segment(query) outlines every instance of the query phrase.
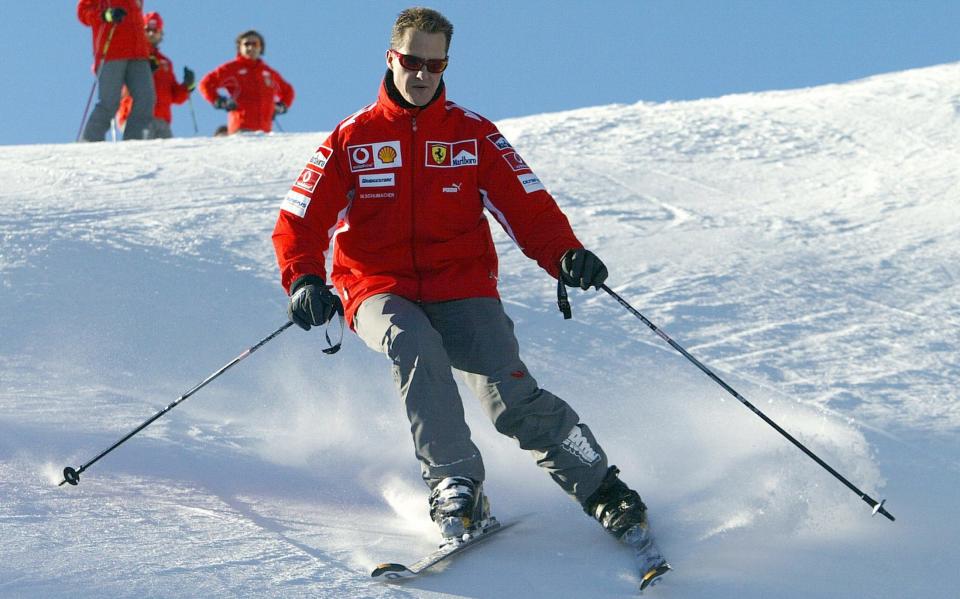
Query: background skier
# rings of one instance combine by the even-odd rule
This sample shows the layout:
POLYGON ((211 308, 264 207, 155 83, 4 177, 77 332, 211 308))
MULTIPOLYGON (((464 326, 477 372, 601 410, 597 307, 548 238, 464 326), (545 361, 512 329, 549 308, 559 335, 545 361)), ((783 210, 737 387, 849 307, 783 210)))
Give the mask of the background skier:
MULTIPOLYGON (((171 105, 185 103, 196 85, 194 71, 184 66, 182 83, 177 82, 172 61, 158 50, 164 36, 164 25, 161 17, 156 11, 144 15, 146 37, 151 46, 150 65, 152 70, 155 93, 155 104, 148 138, 172 138, 172 116, 171 105)), ((116 119, 119 126, 124 128, 133 106, 133 99, 125 87, 116 119)))
POLYGON ((98 100, 83 130, 82 137, 83 141, 103 141, 111 121, 119 106, 122 88, 125 84, 132 99, 132 105, 122 139, 143 139, 152 119, 155 96, 150 65, 150 46, 144 34, 144 24, 141 0, 79 0, 77 7, 79 21, 92 28, 94 59, 93 69, 98 78, 98 100))
POLYGON ((199 84, 200 92, 214 107, 228 112, 228 130, 230 134, 240 131, 271 131, 275 114, 285 114, 294 101, 294 89, 278 72, 267 65, 261 58, 265 49, 264 37, 256 31, 250 30, 239 35, 236 40, 237 56, 203 77, 199 84), (220 89, 226 90, 227 95, 221 95, 220 89))

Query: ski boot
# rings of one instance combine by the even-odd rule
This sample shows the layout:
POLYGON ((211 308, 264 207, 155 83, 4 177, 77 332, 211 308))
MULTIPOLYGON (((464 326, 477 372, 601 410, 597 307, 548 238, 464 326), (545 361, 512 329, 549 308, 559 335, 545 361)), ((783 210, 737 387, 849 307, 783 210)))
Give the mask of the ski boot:
POLYGON ((658 578, 671 569, 655 544, 646 516, 646 507, 637 492, 632 490, 617 477, 619 471, 615 466, 611 466, 600 486, 583 504, 586 513, 597 520, 606 530, 623 543, 631 547, 634 551, 641 580, 641 590, 647 588, 658 578))
POLYGON ((465 477, 449 477, 440 481, 433 490, 430 497, 430 517, 439 527, 444 540, 443 544, 461 542, 469 539, 472 533, 483 530, 493 519, 490 515, 489 502, 482 490, 482 484, 465 477))

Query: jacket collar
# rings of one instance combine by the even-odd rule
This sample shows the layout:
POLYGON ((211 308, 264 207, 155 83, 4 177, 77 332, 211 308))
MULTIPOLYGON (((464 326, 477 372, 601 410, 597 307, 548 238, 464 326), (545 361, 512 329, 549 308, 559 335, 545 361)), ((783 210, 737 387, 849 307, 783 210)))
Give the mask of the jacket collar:
POLYGON ((445 113, 445 82, 441 79, 436 93, 431 101, 423 107, 413 106, 404 100, 395 86, 392 77, 392 71, 388 69, 381 83, 378 96, 378 103, 387 117, 391 120, 396 120, 402 118, 416 118, 420 120, 439 118, 445 113))
POLYGON ((250 59, 238 53, 236 56, 235 62, 243 66, 251 67, 261 63, 263 59, 259 58, 255 60, 250 59))

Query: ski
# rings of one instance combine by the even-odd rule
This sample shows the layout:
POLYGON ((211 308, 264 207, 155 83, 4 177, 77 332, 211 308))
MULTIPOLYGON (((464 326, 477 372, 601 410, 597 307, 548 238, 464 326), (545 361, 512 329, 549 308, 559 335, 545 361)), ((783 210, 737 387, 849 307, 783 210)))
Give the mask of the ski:
POLYGON ((642 573, 640 587, 641 592, 651 586, 655 585, 661 576, 665 574, 673 568, 664 560, 661 560, 660 562, 650 568, 644 573, 642 573))
POLYGON ((641 592, 657 583, 661 577, 672 569, 661 553, 646 525, 638 525, 627 531, 624 536, 623 542, 632 548, 637 566, 637 570, 640 577, 640 588, 641 592))
POLYGON ((391 581, 401 580, 416 577, 435 565, 476 545, 497 533, 510 527, 517 522, 501 524, 495 517, 491 517, 465 540, 446 543, 409 566, 397 563, 382 563, 371 572, 371 577, 375 579, 391 581))

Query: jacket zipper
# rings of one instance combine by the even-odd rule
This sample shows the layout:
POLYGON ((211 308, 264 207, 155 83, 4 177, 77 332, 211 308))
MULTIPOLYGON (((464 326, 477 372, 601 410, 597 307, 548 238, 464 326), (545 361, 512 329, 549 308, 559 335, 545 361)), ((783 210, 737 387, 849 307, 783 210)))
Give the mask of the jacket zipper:
POLYGON ((417 163, 416 152, 417 145, 416 140, 417 127, 416 116, 411 117, 412 126, 411 135, 411 145, 413 161, 410 166, 410 188, 409 195, 411 202, 411 254, 412 264, 417 283, 416 301, 422 304, 422 283, 417 266, 416 245, 416 209, 415 202, 417 197, 415 184, 415 171, 417 163))

